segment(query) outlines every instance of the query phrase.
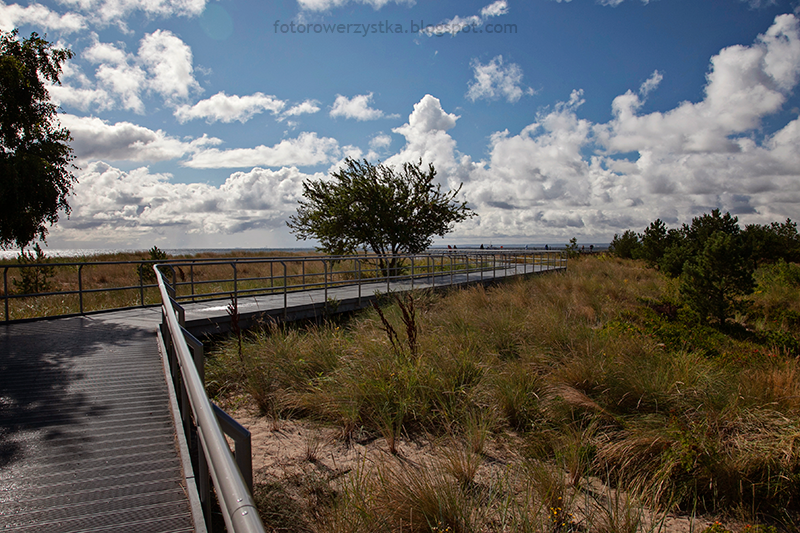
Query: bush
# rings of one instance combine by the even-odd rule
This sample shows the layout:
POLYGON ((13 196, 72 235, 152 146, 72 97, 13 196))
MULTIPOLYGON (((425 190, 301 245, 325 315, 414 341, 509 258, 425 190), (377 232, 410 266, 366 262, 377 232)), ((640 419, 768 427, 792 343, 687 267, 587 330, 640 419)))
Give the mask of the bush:
POLYGON ((716 319, 721 326, 726 320, 739 305, 739 297, 751 294, 756 286, 753 274, 754 268, 742 245, 732 236, 719 230, 708 238, 701 252, 694 256, 684 265, 680 291, 684 300, 689 307, 698 313, 701 321, 705 322, 710 317, 716 319))
POLYGON ((50 279, 54 274, 54 267, 44 265, 50 261, 44 253, 38 243, 34 246, 35 255, 31 252, 21 252, 17 259, 18 265, 40 265, 38 266, 28 266, 19 269, 20 275, 20 280, 14 279, 13 283, 16 290, 19 294, 33 294, 52 291, 53 287, 50 279))
MULTIPOLYGON (((141 275, 142 281, 147 284, 156 284, 156 277, 151 265, 147 264, 142 264, 137 266, 137 275, 141 275)), ((150 259, 148 260, 156 262, 163 261, 168 259, 168 254, 160 249, 156 246, 153 246, 149 251, 150 259)))
POLYGON ((641 246, 638 235, 631 230, 627 230, 620 236, 615 234, 613 239, 609 247, 609 251, 618 257, 630 259, 638 257, 641 246))

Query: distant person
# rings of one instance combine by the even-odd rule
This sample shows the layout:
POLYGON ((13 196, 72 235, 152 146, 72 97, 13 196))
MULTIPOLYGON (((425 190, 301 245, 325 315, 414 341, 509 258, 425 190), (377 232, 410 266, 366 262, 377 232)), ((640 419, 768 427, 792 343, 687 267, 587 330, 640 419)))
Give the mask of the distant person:
POLYGON ((481 244, 479 249, 483 250, 484 249, 484 245, 482 244, 481 244))
POLYGON ((549 249, 549 247, 546 243, 545 247, 545 251, 548 251, 549 249))
POLYGON ((590 253, 593 253, 593 244, 590 244, 590 253))

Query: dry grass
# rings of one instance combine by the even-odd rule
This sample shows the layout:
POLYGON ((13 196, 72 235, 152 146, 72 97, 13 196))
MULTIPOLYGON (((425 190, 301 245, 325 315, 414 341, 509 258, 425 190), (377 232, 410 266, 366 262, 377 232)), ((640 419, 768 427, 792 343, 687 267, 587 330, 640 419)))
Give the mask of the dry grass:
POLYGON ((416 294, 413 332, 401 308, 392 304, 366 313, 346 326, 275 329, 252 337, 240 361, 233 343, 222 343, 209 360, 210 391, 220 396, 248 393, 266 416, 303 418, 336 427, 343 442, 376 439, 388 454, 329 484, 338 495, 315 524, 319 531, 476 531, 654 531, 663 528, 665 513, 714 513, 723 520, 771 521, 787 528, 800 516, 800 375, 797 359, 768 345, 771 338, 798 339, 798 330, 784 312, 779 322, 770 303, 784 278, 760 286, 762 293, 738 326, 726 331, 703 329, 686 321, 669 280, 638 263, 593 256, 571 263, 569 273, 534 277, 487 289, 476 286, 441 297, 416 294), (518 454, 499 466, 485 452, 508 439, 518 439, 518 454), (400 442, 431 442, 431 452, 422 463, 405 461, 400 442))

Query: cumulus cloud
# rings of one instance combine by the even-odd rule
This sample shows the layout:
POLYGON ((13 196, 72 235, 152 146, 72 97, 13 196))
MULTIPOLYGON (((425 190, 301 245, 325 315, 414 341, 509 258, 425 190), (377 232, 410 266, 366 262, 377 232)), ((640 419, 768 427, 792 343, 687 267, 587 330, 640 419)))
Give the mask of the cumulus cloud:
POLYGON ((138 54, 126 52, 124 45, 99 42, 95 34, 93 44, 83 51, 82 57, 96 66, 93 81, 76 67, 65 67, 62 86, 53 90, 53 95, 60 103, 86 110, 95 105, 100 110, 119 107, 141 114, 146 110, 143 98, 146 94, 159 94, 167 104, 172 105, 186 99, 190 93, 202 91, 194 76, 192 50, 179 38, 167 30, 158 30, 141 38, 138 54))
POLYGON ((149 0, 145 1, 139 0, 59 0, 60 3, 80 12, 97 24, 117 24, 125 29, 125 18, 135 12, 140 12, 149 17, 161 17, 166 18, 174 16, 185 16, 189 17, 201 15, 205 7, 207 0, 149 0))
POLYGON ((266 95, 260 92, 242 97, 235 95, 228 96, 223 91, 207 99, 203 100, 192 106, 186 105, 180 106, 175 110, 174 115, 181 123, 204 117, 209 124, 218 121, 229 123, 237 120, 242 123, 246 122, 256 114, 265 111, 269 111, 275 114, 279 112, 285 107, 286 103, 274 96, 266 95))
POLYGON ((292 107, 283 113, 283 116, 294 116, 304 114, 311 114, 316 113, 321 110, 320 103, 316 100, 311 99, 303 102, 292 107))
POLYGON ((75 13, 58 14, 47 7, 35 2, 25 7, 15 4, 8 5, 0 0, 0 30, 9 31, 26 24, 34 25, 50 31, 58 31, 66 34, 80 31, 86 28, 86 21, 84 17, 75 13))
POLYGON ((370 140, 369 144, 371 148, 375 150, 388 148, 391 144, 392 140, 391 136, 381 133, 376 135, 370 140))
POLYGON ((515 63, 504 64, 502 56, 498 55, 486 64, 481 64, 477 59, 473 59, 471 63, 474 75, 474 80, 470 82, 468 91, 466 95, 473 102, 480 98, 491 99, 504 98, 509 102, 516 102, 525 94, 531 95, 535 92, 530 88, 523 88, 521 84, 523 75, 521 68, 515 63))
POLYGON ((298 0, 298 4, 302 10, 313 11, 326 11, 343 6, 349 3, 358 3, 368 5, 372 7, 376 10, 380 9, 390 3, 405 4, 410 6, 415 4, 415 0, 298 0))
POLYGON ((129 122, 119 122, 112 124, 95 117, 80 117, 69 114, 63 114, 58 116, 62 125, 70 130, 73 139, 70 144, 78 163, 96 159, 102 159, 114 161, 160 161, 179 158, 208 146, 219 144, 221 140, 204 136, 188 142, 170 136, 160 130, 155 131, 129 122))
POLYGON ((178 99, 184 99, 188 97, 190 91, 200 90, 199 84, 193 76, 192 55, 191 48, 179 38, 167 30, 158 30, 147 35, 141 40, 138 55, 139 60, 147 69, 149 76, 148 85, 150 89, 160 94, 169 102, 178 99))
POLYGON ((425 165, 433 163, 438 173, 437 180, 443 184, 457 187, 461 181, 466 181, 473 166, 470 157, 456 151, 456 141, 446 132, 456 126, 459 116, 445 111, 439 99, 428 93, 415 105, 407 123, 392 130, 405 138, 406 144, 398 153, 388 158, 385 163, 398 167, 407 162, 416 162, 421 159, 425 165))
POLYGON ((483 25, 486 20, 492 17, 508 14, 508 7, 507 0, 497 0, 493 3, 488 5, 481 9, 480 15, 474 15, 465 17, 457 16, 443 21, 438 24, 426 26, 418 32, 430 36, 437 36, 449 33, 454 36, 460 32, 465 32, 472 31, 476 28, 483 25))
POLYGON ((782 15, 777 17, 770 29, 751 46, 736 45, 726 48, 711 59, 711 69, 707 76, 704 100, 696 103, 686 102, 665 113, 637 114, 643 102, 638 95, 630 91, 616 98, 611 105, 615 117, 610 123, 597 127, 598 136, 602 144, 613 151, 626 152, 648 149, 667 150, 677 153, 714 152, 736 153, 742 148, 732 135, 744 133, 759 126, 763 118, 779 110, 786 100, 790 89, 796 85, 800 71, 800 31, 797 18, 792 15, 782 15))
POLYGON ((711 58, 704 98, 698 102, 684 102, 669 111, 640 114, 645 97, 658 86, 664 75, 656 70, 641 86, 615 98, 611 106, 615 117, 606 124, 594 124, 578 116, 583 93, 575 90, 567 101, 539 114, 536 121, 514 136, 507 131, 495 133, 491 138, 489 159, 474 164, 463 191, 480 213, 480 220, 466 223, 463 235, 526 236, 542 235, 563 237, 582 236, 603 241, 622 230, 643 228, 657 216, 675 225, 716 207, 741 216, 743 221, 761 223, 800 215, 797 210, 800 186, 800 155, 795 147, 800 143, 800 119, 795 119, 759 143, 750 135, 767 117, 781 109, 800 79, 800 28, 794 15, 781 15, 752 45, 727 47, 711 58))
POLYGON ((73 209, 70 218, 60 221, 55 235, 59 238, 86 241, 98 236, 100 241, 136 241, 142 237, 176 229, 183 234, 229 234, 260 228, 275 228, 283 226, 288 216, 296 207, 302 192, 302 180, 309 178, 321 178, 321 174, 308 175, 291 166, 275 170, 255 168, 247 172, 232 173, 220 187, 199 183, 171 183, 169 174, 153 174, 145 167, 126 172, 102 162, 93 162, 80 172, 71 203, 73 209))
POLYGON ((200 151, 196 153, 182 165, 192 168, 237 168, 259 166, 312 166, 333 161, 339 153, 339 145, 335 139, 327 137, 318 137, 316 133, 302 133, 295 139, 286 139, 271 147, 261 145, 254 148, 242 148, 223 150, 213 148, 200 151))
POLYGON ((362 95, 357 95, 350 99, 345 96, 337 95, 329 115, 334 118, 342 117, 347 118, 352 118, 360 121, 373 120, 384 117, 383 111, 376 109, 370 108, 369 105, 373 97, 373 93, 362 95))

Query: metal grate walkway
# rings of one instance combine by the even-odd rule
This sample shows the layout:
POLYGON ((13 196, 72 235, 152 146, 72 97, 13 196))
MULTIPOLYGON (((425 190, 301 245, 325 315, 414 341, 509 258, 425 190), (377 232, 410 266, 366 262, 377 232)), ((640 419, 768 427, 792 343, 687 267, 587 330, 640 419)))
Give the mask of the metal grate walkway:
POLYGON ((79 317, 0 326, 0 531, 73 532, 142 532, 195 531, 194 522, 184 482, 163 368, 157 347, 155 331, 160 313, 142 310, 91 317, 79 317))

